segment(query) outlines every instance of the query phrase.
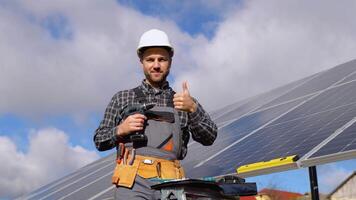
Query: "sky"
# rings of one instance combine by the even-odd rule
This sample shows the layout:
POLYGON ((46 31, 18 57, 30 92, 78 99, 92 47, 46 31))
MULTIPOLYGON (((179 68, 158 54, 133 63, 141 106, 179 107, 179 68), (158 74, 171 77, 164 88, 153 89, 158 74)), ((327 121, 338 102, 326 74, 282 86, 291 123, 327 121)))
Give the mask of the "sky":
MULTIPOLYGON (((135 52, 141 33, 152 28, 158 28, 167 32, 175 48, 172 69, 169 78, 171 86, 177 91, 182 90, 182 81, 187 80, 191 94, 209 111, 216 109, 356 58, 356 22, 354 18, 356 1, 308 0, 272 0, 268 1, 258 0, 241 1, 225 0, 170 1, 160 0, 145 1, 111 0, 50 0, 0 0, 0 160, 0 198, 11 198, 28 192, 65 175, 112 152, 97 152, 92 141, 93 133, 99 124, 106 106, 114 93, 121 90, 135 87, 144 78, 135 52)), ((303 193, 309 191, 309 180, 306 168, 252 178, 261 187, 273 186, 303 193)), ((356 159, 318 166, 320 192, 328 193, 356 168, 356 159)))

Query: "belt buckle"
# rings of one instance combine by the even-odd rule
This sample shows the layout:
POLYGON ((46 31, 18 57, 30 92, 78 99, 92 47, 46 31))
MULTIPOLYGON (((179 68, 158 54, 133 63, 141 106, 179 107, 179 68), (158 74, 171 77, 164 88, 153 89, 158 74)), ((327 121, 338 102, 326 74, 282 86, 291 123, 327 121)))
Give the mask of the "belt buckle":
POLYGON ((145 159, 144 158, 143 163, 146 164, 152 165, 154 162, 154 161, 149 159, 145 159))

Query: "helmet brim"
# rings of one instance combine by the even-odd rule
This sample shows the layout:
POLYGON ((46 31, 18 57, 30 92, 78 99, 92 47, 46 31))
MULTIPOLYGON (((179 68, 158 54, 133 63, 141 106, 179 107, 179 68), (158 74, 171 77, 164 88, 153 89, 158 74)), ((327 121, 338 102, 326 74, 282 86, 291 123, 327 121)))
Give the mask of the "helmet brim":
POLYGON ((137 54, 139 58, 141 58, 145 51, 150 48, 162 48, 164 49, 169 53, 170 57, 173 57, 174 53, 174 49, 172 47, 168 46, 144 46, 137 49, 137 54))

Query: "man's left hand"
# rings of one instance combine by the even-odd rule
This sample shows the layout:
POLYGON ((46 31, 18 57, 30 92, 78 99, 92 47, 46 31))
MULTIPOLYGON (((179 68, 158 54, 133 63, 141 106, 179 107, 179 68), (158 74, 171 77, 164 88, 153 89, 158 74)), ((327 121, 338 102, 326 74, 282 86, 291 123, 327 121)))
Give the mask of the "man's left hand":
POLYGON ((191 113, 195 112, 197 110, 197 106, 193 99, 190 95, 187 82, 186 81, 182 83, 183 89, 184 90, 180 93, 176 93, 173 98, 174 108, 178 110, 185 111, 191 113))

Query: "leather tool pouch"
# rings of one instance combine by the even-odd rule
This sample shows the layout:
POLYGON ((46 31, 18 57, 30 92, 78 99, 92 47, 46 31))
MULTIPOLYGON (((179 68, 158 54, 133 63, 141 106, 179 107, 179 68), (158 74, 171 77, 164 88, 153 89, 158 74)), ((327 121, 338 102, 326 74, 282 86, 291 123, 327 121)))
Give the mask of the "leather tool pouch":
POLYGON ((147 179, 148 178, 156 178, 154 177, 165 179, 180 179, 185 177, 184 170, 180 165, 178 160, 174 161, 163 161, 159 159, 154 160, 154 159, 147 157, 153 162, 148 164, 143 162, 144 158, 138 158, 141 156, 137 156, 133 164, 134 165, 127 165, 122 163, 124 162, 117 163, 112 177, 112 183, 118 187, 119 186, 130 188, 132 188, 135 181, 136 175, 138 175, 143 178, 147 179))
POLYGON ((125 165, 121 163, 116 165, 112 178, 112 183, 116 185, 117 186, 121 186, 129 188, 133 188, 132 187, 134 183, 135 179, 139 166, 139 162, 134 162, 134 164, 132 165, 125 165))
POLYGON ((173 162, 175 161, 169 162, 165 162, 167 161, 162 162, 158 161, 155 161, 151 164, 140 163, 140 165, 137 173, 140 177, 145 178, 156 178, 154 177, 165 179, 180 179, 185 177, 184 171, 182 167, 180 166, 178 162, 173 162))
POLYGON ((184 177, 185 176, 184 173, 183 168, 178 165, 174 162, 161 162, 161 177, 159 178, 166 179, 180 179, 184 177))
POLYGON ((140 164, 140 168, 138 170, 138 175, 141 177, 146 179, 151 178, 158 177, 157 168, 157 163, 155 162, 152 164, 148 164, 142 163, 140 164))

